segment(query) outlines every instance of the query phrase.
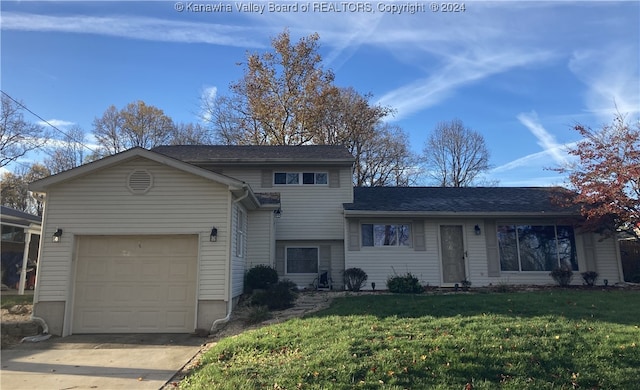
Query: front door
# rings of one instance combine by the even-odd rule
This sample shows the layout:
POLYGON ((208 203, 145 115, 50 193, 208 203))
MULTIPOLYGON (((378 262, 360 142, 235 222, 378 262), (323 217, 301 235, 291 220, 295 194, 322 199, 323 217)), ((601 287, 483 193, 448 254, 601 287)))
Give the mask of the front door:
POLYGON ((459 283, 466 279, 465 264, 465 254, 463 238, 463 227, 460 225, 440 225, 441 252, 443 279, 443 283, 459 283))

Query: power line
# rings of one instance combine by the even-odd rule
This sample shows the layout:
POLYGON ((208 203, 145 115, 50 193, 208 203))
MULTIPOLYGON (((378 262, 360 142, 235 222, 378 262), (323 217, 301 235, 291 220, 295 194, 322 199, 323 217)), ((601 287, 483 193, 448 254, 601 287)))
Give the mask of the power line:
POLYGON ((31 110, 26 106, 22 103, 18 101, 4 91, 0 90, 1 93, 18 105, 26 111, 30 113, 55 130, 62 134, 67 138, 72 140, 83 147, 96 154, 96 151, 80 141, 63 131, 58 128, 31 110))

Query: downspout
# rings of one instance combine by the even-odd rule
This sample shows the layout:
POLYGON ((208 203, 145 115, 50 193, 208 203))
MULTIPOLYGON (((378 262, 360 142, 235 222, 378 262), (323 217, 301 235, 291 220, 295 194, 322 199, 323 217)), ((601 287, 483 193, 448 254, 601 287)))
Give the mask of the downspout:
MULTIPOLYGON (((34 296, 33 307, 35 310, 35 305, 39 300, 39 286, 41 267, 40 267, 43 257, 43 253, 46 222, 46 212, 43 212, 43 219, 41 225, 40 239, 38 251, 38 266, 36 270, 36 285, 34 291, 34 296)), ((46 340, 51 337, 47 323, 43 318, 36 316, 32 313, 30 319, 38 323, 43 329, 42 334, 33 336, 24 337, 20 342, 38 342, 46 340)), ((45 198, 43 193, 43 195, 43 201, 45 198)))
MULTIPOLYGON (((227 312, 225 317, 214 321, 210 329, 210 333, 212 333, 217 325, 228 322, 231 316, 232 312, 233 304, 232 300, 233 288, 233 278, 232 280, 233 272, 233 268, 231 252, 232 251, 231 244, 231 240, 229 240, 229 259, 228 296, 227 312)), ((249 196, 249 190, 247 184, 243 184, 244 194, 239 198, 233 201, 232 205, 235 205, 249 196)), ((230 211, 231 214, 233 212, 233 208, 230 211)), ((228 236, 231 237, 231 234, 228 236)))

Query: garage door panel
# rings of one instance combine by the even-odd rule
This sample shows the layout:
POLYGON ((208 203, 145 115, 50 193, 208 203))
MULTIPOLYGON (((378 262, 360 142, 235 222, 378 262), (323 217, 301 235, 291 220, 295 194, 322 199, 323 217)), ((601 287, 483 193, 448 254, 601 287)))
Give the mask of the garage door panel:
POLYGON ((74 307, 73 333, 190 332, 194 330, 198 236, 189 236, 89 236, 79 237, 74 307))

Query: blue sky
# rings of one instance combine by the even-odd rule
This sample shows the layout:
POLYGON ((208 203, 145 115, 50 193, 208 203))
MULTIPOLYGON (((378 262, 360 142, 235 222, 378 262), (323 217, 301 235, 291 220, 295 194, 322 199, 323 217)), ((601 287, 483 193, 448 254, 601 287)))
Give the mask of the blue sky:
MULTIPOLYGON (((240 78, 246 53, 270 50, 270 40, 288 27, 294 41, 315 32, 319 34, 324 67, 335 71, 336 84, 374 95, 371 101, 396 108, 397 114, 387 120, 409 132, 412 150, 420 154, 426 139, 437 123, 457 118, 484 135, 494 167, 488 176, 504 186, 531 186, 563 184, 564 178, 546 169, 569 161, 564 148, 580 139, 570 127, 578 122, 595 128, 611 121, 616 109, 635 122, 640 116, 640 1, 611 2, 571 1, 530 2, 526 1, 466 1, 464 13, 431 12, 431 1, 364 1, 372 11, 349 12, 358 2, 333 2, 334 8, 348 7, 344 12, 312 10, 326 1, 273 2, 258 0, 238 2, 203 1, 181 2, 187 9, 177 12, 175 1, 69 1, 1 1, 1 85, 3 91, 24 102, 30 109, 64 130, 75 124, 91 134, 93 118, 98 117, 112 104, 119 108, 138 99, 160 108, 177 122, 198 122, 201 95, 209 93, 227 94, 229 84, 240 78), (238 5, 298 4, 298 12, 239 12, 238 5), (218 4, 232 5, 232 12, 194 12, 193 4, 218 4), (388 5, 419 5, 417 13, 391 13, 388 5), (310 10, 303 13, 300 7, 309 3, 310 10)), ((47 156, 33 153, 19 163, 27 164, 47 156)))

